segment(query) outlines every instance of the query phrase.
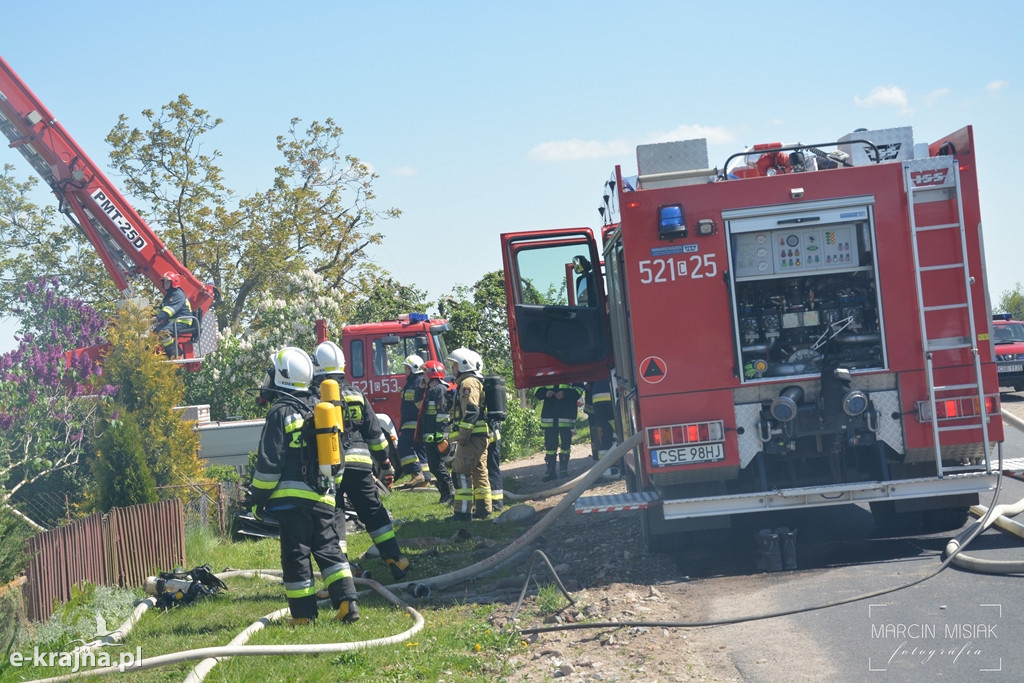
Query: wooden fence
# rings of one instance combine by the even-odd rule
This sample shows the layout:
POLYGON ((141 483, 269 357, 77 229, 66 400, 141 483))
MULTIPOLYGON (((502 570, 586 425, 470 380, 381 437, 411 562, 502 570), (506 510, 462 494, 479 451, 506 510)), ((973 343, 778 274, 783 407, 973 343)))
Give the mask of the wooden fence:
POLYGON ((70 524, 34 536, 28 543, 28 551, 32 557, 26 571, 25 600, 28 619, 35 621, 45 620, 52 614, 55 601, 64 602, 70 599, 72 588, 87 582, 97 585, 126 587, 142 585, 146 577, 185 564, 184 515, 182 503, 177 498, 154 503, 113 509, 107 514, 98 513, 70 524))

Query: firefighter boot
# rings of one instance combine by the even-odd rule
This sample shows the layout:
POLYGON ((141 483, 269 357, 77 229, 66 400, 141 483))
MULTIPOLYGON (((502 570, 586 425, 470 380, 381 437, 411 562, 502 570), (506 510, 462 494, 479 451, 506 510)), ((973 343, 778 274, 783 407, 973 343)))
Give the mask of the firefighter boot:
POLYGON ((444 481, 438 480, 437 484, 440 492, 439 504, 446 505, 451 504, 454 500, 454 484, 450 481, 444 481))
POLYGON ((546 457, 546 472, 543 481, 550 481, 557 478, 557 471, 556 473, 557 464, 554 456, 546 457))
POLYGON ((797 530, 791 530, 786 527, 782 527, 775 530, 780 542, 782 559, 784 569, 789 570, 797 569, 796 548, 796 540, 797 530))
POLYGON ((410 477, 410 479, 403 483, 399 488, 405 490, 416 488, 427 485, 427 481, 422 472, 418 472, 410 477))
POLYGON ((341 603, 334 618, 335 621, 339 621, 345 623, 353 623, 360 618, 357 602, 354 598, 348 598, 341 601, 341 603))
POLYGON ((487 501, 479 500, 475 502, 472 518, 480 520, 487 519, 490 517, 491 511, 487 501))
POLYGON ((565 477, 569 477, 568 465, 570 457, 570 453, 559 453, 559 462, 560 476, 565 477))
POLYGON ((289 618, 287 621, 287 625, 294 627, 303 626, 310 626, 314 624, 315 620, 311 618, 301 617, 297 618, 289 618))
POLYGON ((389 568, 394 579, 398 581, 405 577, 411 565, 411 561, 406 556, 400 556, 397 558, 387 558, 385 561, 389 568))
POLYGON ((782 562, 782 557, 778 534, 769 529, 763 529, 755 534, 756 552, 756 568, 760 571, 781 571, 783 567, 782 562))

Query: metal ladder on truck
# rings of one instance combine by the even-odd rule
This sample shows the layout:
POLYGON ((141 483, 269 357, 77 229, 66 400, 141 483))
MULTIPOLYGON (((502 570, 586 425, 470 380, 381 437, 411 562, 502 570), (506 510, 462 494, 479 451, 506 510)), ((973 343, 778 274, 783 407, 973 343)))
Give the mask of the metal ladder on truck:
POLYGON ((971 293, 973 279, 969 268, 961 189, 956 158, 951 155, 903 161, 904 186, 906 190, 912 235, 917 302, 925 361, 925 372, 938 477, 957 472, 992 472, 987 410, 975 324, 975 313, 971 293), (948 437, 943 442, 943 436, 953 432, 981 428, 985 460, 984 466, 979 464, 943 465, 942 445, 949 445, 948 437), (972 382, 936 386, 934 362, 945 354, 960 354, 967 349, 972 357, 972 382), (922 276, 929 271, 947 271, 951 277, 962 277, 963 300, 936 300, 937 295, 926 290, 922 276), (938 338, 929 333, 928 314, 959 310, 962 317, 966 313, 967 326, 962 336, 938 338), (921 224, 921 206, 929 202, 955 200, 955 216, 952 222, 921 224), (973 415, 955 419, 955 424, 941 424, 942 420, 949 415, 940 416, 937 404, 966 399, 977 402, 973 415), (938 240, 947 245, 952 241, 960 250, 950 262, 921 264, 922 251, 928 249, 930 239, 933 246, 938 240), (949 240, 951 232, 957 235, 953 240, 949 240))

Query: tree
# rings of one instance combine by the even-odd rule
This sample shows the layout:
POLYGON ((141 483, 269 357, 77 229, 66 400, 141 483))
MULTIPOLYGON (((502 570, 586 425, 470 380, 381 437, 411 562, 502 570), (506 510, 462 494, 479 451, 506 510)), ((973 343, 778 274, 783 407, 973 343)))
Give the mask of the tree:
POLYGON ((255 399, 270 364, 270 354, 284 346, 297 346, 311 353, 316 344, 315 320, 322 318, 329 321, 329 329, 339 329, 345 303, 337 289, 331 287, 317 274, 309 270, 282 278, 283 298, 260 297, 253 299, 252 323, 239 332, 229 328, 221 330, 218 349, 205 357, 200 372, 186 374, 188 402, 209 404, 212 419, 219 420, 241 417, 260 418, 266 415, 266 407, 258 406, 255 399))
POLYGON ((351 324, 359 324, 398 319, 400 315, 412 312, 425 312, 428 307, 426 293, 413 286, 404 285, 389 277, 384 277, 377 281, 367 293, 355 304, 354 309, 347 322, 351 324))
POLYGON ((52 206, 38 207, 29 199, 39 182, 34 176, 21 183, 13 178, 14 166, 5 163, 0 174, 0 310, 11 311, 24 293, 26 284, 44 279, 61 278, 62 294, 70 299, 78 300, 105 315, 114 309, 113 302, 119 298, 97 255, 80 231, 70 225, 59 223, 56 210, 52 206))
MULTIPOLYGON (((199 478, 202 468, 198 456, 198 435, 175 408, 183 405, 185 393, 181 372, 177 366, 166 361, 150 328, 150 311, 126 305, 108 329, 108 337, 111 348, 104 360, 104 379, 117 387, 114 403, 107 408, 106 421, 136 422, 145 438, 141 441, 146 462, 158 487, 175 486, 199 478)), ((160 493, 161 498, 177 497, 181 491, 165 490, 160 493)))
POLYGON ((288 135, 277 137, 277 147, 284 159, 270 189, 242 198, 235 209, 216 162, 220 152, 203 153, 203 137, 223 122, 197 107, 183 94, 156 113, 148 109, 141 113, 151 123, 147 132, 130 126, 124 114, 108 137, 113 165, 124 176, 127 189, 146 206, 145 214, 185 266, 200 278, 211 281, 223 295, 218 314, 227 327, 240 330, 254 317, 251 301, 261 296, 282 297, 281 276, 309 269, 321 276, 328 285, 346 295, 367 288, 380 271, 366 258, 365 247, 382 242, 382 235, 372 230, 375 220, 399 216, 398 209, 373 210, 373 181, 379 177, 355 157, 341 153, 342 129, 329 118, 323 123, 314 121, 300 133, 298 117, 291 120, 288 135))
POLYGON ((1013 320, 1024 320, 1024 292, 1021 291, 1021 284, 1017 283, 1014 290, 1010 291, 1004 291, 1000 298, 997 312, 1011 313, 1013 320))
POLYGON ((512 387, 512 366, 503 275, 500 270, 486 274, 471 287, 457 286, 453 289, 452 294, 437 303, 441 317, 446 318, 453 329, 444 336, 449 348, 467 347, 479 353, 483 359, 486 374, 498 374, 504 377, 508 385, 512 387))
POLYGON ((67 350, 90 346, 99 342, 104 323, 95 310, 79 301, 63 295, 57 279, 44 279, 29 283, 13 311, 21 320, 17 349, 0 356, 0 505, 7 505, 48 474, 76 466, 84 447, 103 397, 113 393, 113 388, 100 381, 99 370, 81 355, 68 365, 64 356, 67 350))
POLYGON ((120 415, 115 413, 115 418, 107 423, 99 441, 97 457, 92 466, 94 481, 93 505, 98 511, 107 512, 112 508, 155 502, 157 498, 155 480, 146 462, 146 455, 142 445, 146 441, 135 416, 130 413, 120 415))

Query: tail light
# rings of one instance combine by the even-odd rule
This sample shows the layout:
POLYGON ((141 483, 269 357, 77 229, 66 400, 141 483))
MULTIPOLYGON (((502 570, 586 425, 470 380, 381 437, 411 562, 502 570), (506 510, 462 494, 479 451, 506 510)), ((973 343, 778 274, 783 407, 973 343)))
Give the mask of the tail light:
POLYGON ((652 427, 647 429, 647 444, 651 447, 663 447, 675 445, 681 445, 720 442, 724 441, 724 422, 720 420, 712 421, 680 424, 668 426, 652 427))
MULTIPOLYGON (((961 419, 975 417, 982 415, 978 396, 935 399, 936 419, 940 421, 961 419)), ((997 395, 984 395, 984 414, 990 416, 999 414, 999 401, 997 395)), ((931 421, 932 415, 930 401, 916 401, 918 420, 922 422, 931 421)))

